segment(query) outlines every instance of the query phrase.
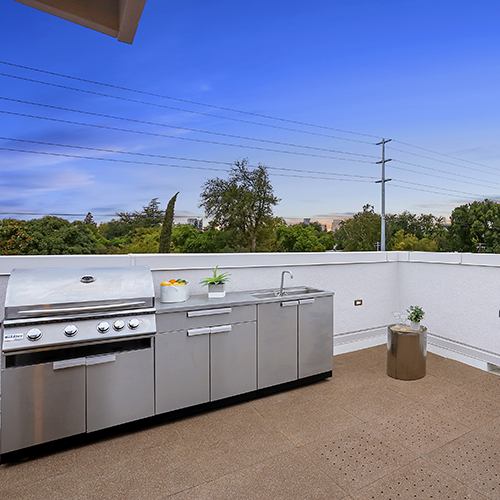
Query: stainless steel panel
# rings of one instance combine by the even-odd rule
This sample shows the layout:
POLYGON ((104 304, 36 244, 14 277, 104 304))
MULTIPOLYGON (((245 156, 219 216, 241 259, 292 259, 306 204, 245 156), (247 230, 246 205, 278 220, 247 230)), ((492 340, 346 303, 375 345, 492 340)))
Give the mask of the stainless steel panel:
POLYGON ((55 369, 52 362, 38 365, 6 369, 2 370, 1 454, 34 445, 85 432, 86 427, 85 416, 85 366, 66 367, 65 369, 55 369))
MULTIPOLYGON (((217 326, 225 324, 229 324, 252 321, 256 320, 256 305, 241 306, 231 307, 231 312, 222 314, 215 313, 207 316, 192 317, 188 317, 188 313, 193 311, 187 311, 170 313, 158 314, 157 317, 158 332, 163 332, 197 328, 202 327, 217 326)), ((215 307, 213 311, 223 310, 228 308, 219 308, 215 307)))
POLYGON ((268 387, 297 379, 297 304, 283 308, 279 302, 258 304, 258 389, 268 387))
POLYGON ((154 289, 152 275, 148 266, 131 266, 129 267, 105 268, 28 269, 15 269, 11 272, 6 293, 5 305, 6 319, 25 318, 27 311, 43 309, 42 316, 60 314, 51 310, 67 310, 67 314, 89 314, 88 307, 111 305, 115 303, 130 303, 130 308, 154 306, 154 289), (80 281, 83 276, 94 276, 94 281, 84 282, 80 281), (76 313, 71 310, 77 307, 86 309, 76 313), (131 305, 137 301, 141 304, 131 305), (18 313, 23 310, 23 314, 18 313))
POLYGON ((188 311, 187 314, 188 317, 210 316, 222 314, 230 314, 232 311, 232 307, 227 307, 229 308, 216 308, 201 310, 188 311))
POLYGON ((154 415, 154 349, 150 348, 116 354, 116 361, 100 364, 93 364, 87 363, 87 431, 93 431, 136 420, 154 415))
POLYGON ((156 396, 156 413, 158 414, 210 401, 209 366, 209 335, 189 336, 185 330, 155 335, 155 344, 156 396))
POLYGON ((333 296, 329 297, 316 297, 314 303, 305 303, 300 305, 298 313, 299 321, 298 350, 299 354, 298 358, 299 366, 299 378, 305 377, 329 371, 333 369, 333 296))
POLYGON ((210 335, 211 394, 212 401, 252 391, 257 388, 256 339, 256 322, 242 323, 232 325, 232 331, 227 333, 220 333, 216 335, 210 335))

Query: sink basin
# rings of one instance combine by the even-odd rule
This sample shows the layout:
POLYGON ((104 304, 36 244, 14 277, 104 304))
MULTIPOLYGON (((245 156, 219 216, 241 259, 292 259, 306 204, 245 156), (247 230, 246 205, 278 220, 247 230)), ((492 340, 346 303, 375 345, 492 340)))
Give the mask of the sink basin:
MULTIPOLYGON (((301 295, 306 295, 318 293, 322 293, 322 290, 306 287, 297 287, 295 288, 285 288, 283 293, 282 298, 293 297, 301 295)), ((279 289, 271 289, 273 290, 262 291, 251 293, 253 297, 261 299, 280 297, 279 289)))

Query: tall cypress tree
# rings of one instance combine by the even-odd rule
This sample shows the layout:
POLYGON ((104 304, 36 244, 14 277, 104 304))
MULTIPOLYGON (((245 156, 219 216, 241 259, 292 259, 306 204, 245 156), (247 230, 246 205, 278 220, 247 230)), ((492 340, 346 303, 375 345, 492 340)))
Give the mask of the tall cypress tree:
POLYGON ((170 249, 172 233, 173 222, 174 216, 174 208, 177 196, 179 193, 178 191, 169 201, 166 209, 165 214, 164 220, 160 236, 159 247, 159 253, 170 253, 170 249))

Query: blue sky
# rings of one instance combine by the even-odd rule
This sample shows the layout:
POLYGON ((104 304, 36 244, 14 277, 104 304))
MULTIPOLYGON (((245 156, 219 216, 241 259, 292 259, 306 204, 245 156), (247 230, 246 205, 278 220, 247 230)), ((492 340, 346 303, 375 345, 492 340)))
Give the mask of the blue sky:
POLYGON ((0 212, 95 214, 96 220, 110 220, 102 214, 137 210, 157 197, 164 206, 177 190, 176 216, 204 216, 198 205, 202 184, 209 178, 227 175, 228 164, 247 157, 251 165, 267 164, 276 195, 282 200, 274 212, 290 221, 306 218, 325 221, 357 212, 368 202, 380 212, 380 161, 381 147, 374 145, 383 138, 393 139, 387 146, 387 188, 386 209, 388 213, 410 212, 449 216, 454 207, 478 199, 497 199, 500 185, 499 150, 500 4, 496 1, 445 0, 265 1, 197 1, 171 2, 147 0, 133 45, 123 44, 114 39, 9 0, 2 5, 0 74, 0 212), (99 85, 26 69, 22 66, 106 84, 99 85))

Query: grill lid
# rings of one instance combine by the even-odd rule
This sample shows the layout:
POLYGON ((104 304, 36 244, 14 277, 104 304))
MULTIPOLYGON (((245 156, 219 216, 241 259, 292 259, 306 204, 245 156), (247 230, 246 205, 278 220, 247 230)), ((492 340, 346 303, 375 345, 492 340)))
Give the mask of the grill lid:
POLYGON ((142 309, 154 307, 154 286, 150 268, 146 266, 132 266, 128 267, 41 269, 14 269, 10 276, 6 292, 5 309, 5 320, 26 319, 59 316, 93 316, 113 311, 142 309))

